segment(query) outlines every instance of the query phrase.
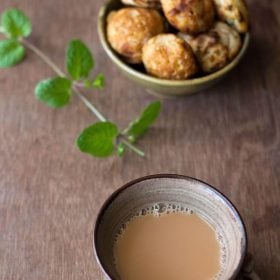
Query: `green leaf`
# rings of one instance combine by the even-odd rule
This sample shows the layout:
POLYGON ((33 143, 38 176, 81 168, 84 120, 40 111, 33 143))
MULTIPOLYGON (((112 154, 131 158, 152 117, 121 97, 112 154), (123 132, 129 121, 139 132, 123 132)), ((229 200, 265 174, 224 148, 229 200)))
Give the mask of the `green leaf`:
POLYGON ((157 101, 150 104, 150 105, 145 108, 140 117, 131 123, 126 131, 127 134, 133 139, 135 139, 145 134, 151 125, 155 122, 158 117, 161 110, 161 101, 157 101))
POLYGON ((105 78, 103 74, 101 73, 99 74, 98 74, 94 80, 92 86, 93 84, 93 88, 98 89, 103 89, 105 84, 105 78))
POLYGON ((91 81, 89 79, 85 79, 87 80, 84 80, 84 84, 85 88, 91 88, 91 81))
POLYGON ((119 157, 122 157, 124 155, 125 151, 125 145, 122 143, 121 142, 118 146, 117 151, 119 157))
POLYGON ((57 78, 45 80, 40 82, 36 87, 35 90, 35 94, 36 98, 50 107, 54 108, 58 108, 64 106, 69 103, 72 92, 71 89, 71 85, 72 85, 71 81, 65 78, 59 77, 57 77, 57 78))
POLYGON ((8 39, 6 40, 0 41, 0 68, 4 68, 13 66, 17 64, 23 60, 25 54, 25 50, 23 46, 17 41, 12 39, 8 39))
POLYGON ((77 145, 82 152, 91 154, 96 157, 107 157, 113 154, 115 144, 115 140, 119 132, 118 127, 114 124, 110 122, 99 122, 90 126, 83 131, 77 140, 77 145))
POLYGON ((7 36, 12 38, 25 37, 29 36, 32 28, 30 20, 23 12, 17 9, 14 8, 6 10, 3 14, 2 13, 1 24, 7 36))
POLYGON ((94 61, 91 52, 83 42, 79 40, 72 40, 69 44, 67 49, 66 62, 66 67, 69 73, 73 80, 86 79, 89 75, 90 71, 93 69, 94 65, 94 61))
POLYGON ((134 143, 136 142, 137 138, 133 135, 129 135, 128 137, 128 141, 133 144, 134 143))

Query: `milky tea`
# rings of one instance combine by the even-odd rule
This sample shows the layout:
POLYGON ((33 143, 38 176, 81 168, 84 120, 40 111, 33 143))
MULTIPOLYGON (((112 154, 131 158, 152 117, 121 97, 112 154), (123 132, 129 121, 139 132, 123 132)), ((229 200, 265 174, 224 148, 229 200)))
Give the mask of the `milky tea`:
POLYGON ((117 237, 114 246, 114 255, 115 265, 121 280, 206 280, 219 279, 219 273, 222 269, 221 262, 221 244, 214 229, 205 221, 188 208, 182 211, 180 207, 174 205, 165 211, 159 213, 157 205, 149 209, 145 210, 138 214, 126 224, 121 232, 117 237))

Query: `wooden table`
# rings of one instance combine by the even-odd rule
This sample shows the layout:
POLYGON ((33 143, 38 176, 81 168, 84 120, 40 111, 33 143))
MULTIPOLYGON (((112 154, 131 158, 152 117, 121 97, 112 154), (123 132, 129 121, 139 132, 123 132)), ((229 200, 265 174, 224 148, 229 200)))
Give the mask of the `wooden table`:
MULTIPOLYGON (((98 268, 92 254, 92 237, 93 223, 100 207, 109 194, 128 181, 144 175, 156 173, 179 173, 199 178, 217 187, 232 199, 244 218, 247 227, 251 251, 254 255, 256 269, 263 279, 279 280, 280 270, 280 108, 279 83, 280 79, 279 33, 280 25, 280 4, 278 0, 267 1, 249 0, 252 20, 252 41, 248 54, 236 70, 220 84, 210 90, 184 99, 165 101, 163 112, 153 131, 140 142, 148 154, 148 159, 142 159, 130 153, 122 159, 115 157, 103 160, 96 159, 79 152, 73 142, 82 129, 96 120, 78 99, 74 98, 72 103, 67 109, 51 110, 35 100, 33 90, 39 80, 53 75, 52 71, 33 54, 29 52, 25 62, 9 70, 0 70, 0 249, 0 280, 77 279, 100 279, 98 268)), ((104 92, 88 93, 89 98, 111 119, 125 126, 153 98, 122 76, 105 55, 98 40, 96 16, 103 0, 50 0, 46 1, 28 0, 1 0, 1 11, 7 7, 20 7, 31 17, 34 24, 31 40, 62 67, 64 63, 65 47, 71 38, 81 38, 91 47, 95 55, 98 70, 106 73, 107 85, 104 92)))

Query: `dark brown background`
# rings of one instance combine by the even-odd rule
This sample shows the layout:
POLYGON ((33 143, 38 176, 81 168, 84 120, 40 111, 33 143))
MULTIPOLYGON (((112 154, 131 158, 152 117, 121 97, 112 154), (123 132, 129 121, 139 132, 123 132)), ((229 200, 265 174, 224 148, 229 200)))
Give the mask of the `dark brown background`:
MULTIPOLYGON (((148 153, 148 159, 141 159, 131 153, 122 159, 115 157, 103 160, 96 159, 79 152, 74 145, 75 139, 82 129, 96 120, 78 99, 74 98, 72 103, 67 109, 51 110, 35 100, 32 90, 39 80, 53 75, 52 71, 31 52, 23 64, 8 70, 0 70, 0 270, 0 280, 77 279, 99 279, 98 267, 92 255, 92 229, 98 210, 108 195, 129 180, 152 173, 178 173, 196 177, 216 186, 232 199, 244 218, 247 226, 251 250, 255 256, 256 269, 263 279, 279 280, 280 246, 280 202, 280 104, 279 89, 280 73, 279 38, 280 4, 278 0, 268 1, 250 0, 253 39, 248 54, 236 70, 220 84, 206 92, 183 99, 165 102, 163 114, 150 134, 140 143, 148 153)), ((88 95, 108 117, 124 126, 153 98, 122 76, 107 58, 98 41, 96 15, 103 1, 73 0, 7 0, 1 1, 0 10, 11 6, 23 9, 31 18, 34 24, 31 40, 63 67, 65 47, 71 38, 81 38, 93 49, 98 70, 106 73, 107 85, 103 93, 93 92, 88 95)))

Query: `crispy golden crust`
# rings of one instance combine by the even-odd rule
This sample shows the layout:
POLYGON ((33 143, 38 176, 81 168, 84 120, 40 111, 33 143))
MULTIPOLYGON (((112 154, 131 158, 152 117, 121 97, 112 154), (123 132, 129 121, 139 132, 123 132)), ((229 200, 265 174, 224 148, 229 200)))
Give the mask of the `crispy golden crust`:
POLYGON ((183 32, 195 34, 208 30, 212 25, 214 21, 215 13, 215 9, 212 0, 161 0, 163 10, 166 17, 172 26, 183 32))
POLYGON ((160 0, 122 0, 122 2, 126 5, 130 5, 139 7, 150 8, 160 8, 161 6, 160 0))
POLYGON ((240 50, 242 43, 240 36, 237 31, 236 31, 224 22, 216 22, 213 28, 207 32, 199 35, 195 37, 184 33, 177 34, 186 41, 191 47, 198 61, 201 68, 204 72, 209 73, 214 72, 222 68, 237 55, 240 50))
POLYGON ((221 20, 225 21, 229 24, 233 26, 239 33, 245 33, 248 31, 249 23, 249 16, 247 7, 244 1, 242 0, 214 0, 218 15, 221 20))
POLYGON ((131 8, 124 8, 114 12, 110 13, 107 19, 107 37, 109 42, 114 50, 124 57, 127 62, 132 63, 141 63, 142 59, 142 48, 145 42, 149 40, 152 37, 165 31, 164 21, 158 11, 153 9, 135 8, 129 7, 131 8))
POLYGON ((191 49, 182 39, 178 37, 173 34, 162 34, 156 36, 152 38, 144 45, 143 50, 143 62, 148 73, 156 77, 162 78, 164 79, 181 80, 187 79, 193 76, 197 71, 197 67, 195 59, 191 49))
POLYGON ((211 31, 216 33, 217 34, 219 38, 219 42, 226 46, 228 49, 228 56, 229 60, 231 60, 236 57, 236 56, 239 52, 241 48, 242 44, 241 38, 238 32, 234 29, 225 23, 223 22, 216 22, 212 30, 211 31))
POLYGON ((181 33, 178 35, 183 38, 191 47, 196 57, 203 72, 208 73, 212 73, 224 67, 228 62, 228 51, 227 47, 220 43, 216 33, 211 32, 207 33, 201 34, 195 37, 181 33))

